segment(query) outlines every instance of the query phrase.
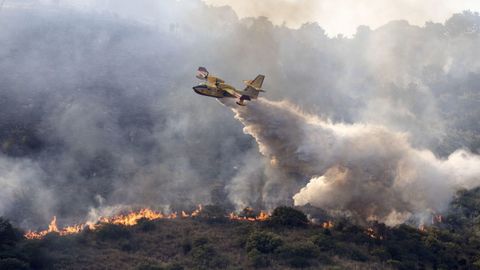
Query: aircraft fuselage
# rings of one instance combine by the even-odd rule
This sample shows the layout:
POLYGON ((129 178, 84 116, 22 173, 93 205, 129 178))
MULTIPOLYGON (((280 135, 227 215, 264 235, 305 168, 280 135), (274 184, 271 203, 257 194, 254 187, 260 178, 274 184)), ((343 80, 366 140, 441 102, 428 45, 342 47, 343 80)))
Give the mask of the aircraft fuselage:
POLYGON ((206 84, 199 84, 201 85, 194 86, 193 89, 197 94, 207 96, 218 98, 222 98, 227 97, 235 98, 236 97, 232 95, 226 91, 218 87, 213 87, 209 86, 206 84))

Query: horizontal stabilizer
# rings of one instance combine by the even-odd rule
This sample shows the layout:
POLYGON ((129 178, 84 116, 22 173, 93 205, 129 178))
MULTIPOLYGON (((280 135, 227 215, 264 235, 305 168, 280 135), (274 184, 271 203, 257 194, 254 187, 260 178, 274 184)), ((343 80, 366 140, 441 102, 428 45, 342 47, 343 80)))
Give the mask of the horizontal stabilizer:
POLYGON ((246 87, 244 91, 245 95, 250 97, 252 99, 256 99, 258 96, 260 92, 266 92, 260 87, 262 87, 265 76, 263 75, 259 75, 253 80, 244 81, 247 87, 246 87))

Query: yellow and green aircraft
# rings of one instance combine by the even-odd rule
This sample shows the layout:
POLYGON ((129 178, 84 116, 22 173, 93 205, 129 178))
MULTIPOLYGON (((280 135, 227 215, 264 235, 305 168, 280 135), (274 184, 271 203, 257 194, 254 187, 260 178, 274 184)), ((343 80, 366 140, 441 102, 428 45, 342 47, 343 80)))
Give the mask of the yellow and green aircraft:
POLYGON ((250 80, 244 81, 247 87, 243 90, 238 90, 234 87, 225 83, 222 79, 209 75, 209 73, 205 67, 199 67, 198 72, 196 76, 197 78, 206 81, 192 88, 197 94, 218 98, 238 98, 237 105, 245 106, 244 100, 248 100, 257 99, 259 92, 266 92, 261 89, 265 76, 263 75, 258 75, 254 80, 250 80))

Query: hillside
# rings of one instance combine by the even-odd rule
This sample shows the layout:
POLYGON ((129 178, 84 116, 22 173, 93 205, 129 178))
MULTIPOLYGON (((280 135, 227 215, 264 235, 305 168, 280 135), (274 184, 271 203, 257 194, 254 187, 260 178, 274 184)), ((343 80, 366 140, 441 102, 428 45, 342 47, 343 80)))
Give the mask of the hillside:
POLYGON ((199 269, 290 269, 295 268, 312 269, 480 269, 479 253, 480 243, 478 205, 480 201, 480 189, 460 191, 452 203, 449 213, 440 224, 419 228, 403 224, 393 228, 374 222, 364 227, 354 224, 346 218, 337 218, 330 224, 312 224, 301 211, 286 207, 278 207, 267 220, 254 222, 228 219, 219 207, 209 207, 199 217, 170 220, 140 220, 137 225, 128 227, 104 223, 95 231, 85 230, 78 234, 66 236, 51 233, 41 240, 25 240, 19 230, 13 228, 8 221, 2 219, 0 232, 1 242, 0 269, 199 269))

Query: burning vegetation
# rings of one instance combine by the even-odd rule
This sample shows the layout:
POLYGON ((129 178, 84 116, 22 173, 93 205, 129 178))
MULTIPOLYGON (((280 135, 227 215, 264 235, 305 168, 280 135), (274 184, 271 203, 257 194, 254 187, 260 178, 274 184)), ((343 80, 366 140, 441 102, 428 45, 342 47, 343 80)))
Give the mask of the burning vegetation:
POLYGON ((221 207, 212 205, 200 206, 196 210, 165 214, 151 209, 146 209, 100 218, 94 223, 88 223, 62 228, 58 226, 55 216, 46 231, 26 233, 27 239, 7 221, 0 218, 0 251, 10 257, 0 258, 0 269, 169 269, 224 269, 230 265, 238 265, 243 269, 283 269, 300 268, 315 269, 336 266, 347 269, 417 269, 423 267, 427 269, 475 269, 475 265, 480 265, 478 258, 478 213, 474 207, 480 200, 480 189, 463 194, 452 202, 452 211, 443 215, 440 224, 438 215, 433 219, 438 222, 424 226, 424 230, 404 224, 392 228, 374 220, 362 226, 347 218, 334 218, 317 214, 310 221, 302 211, 289 207, 278 207, 269 214, 249 208, 234 214, 223 211, 221 207), (12 265, 16 268, 6 268, 12 265))
MULTIPOLYGON (((40 239, 44 237, 49 233, 57 233, 61 236, 76 234, 86 229, 92 230, 96 230, 105 224, 111 224, 127 226, 133 226, 138 224, 140 220, 150 220, 150 221, 162 219, 180 219, 201 217, 204 209, 202 205, 198 205, 197 209, 189 213, 185 211, 178 212, 174 212, 167 214, 147 208, 141 209, 137 211, 132 211, 125 214, 121 214, 110 217, 101 217, 95 222, 88 222, 59 228, 57 224, 57 219, 55 215, 46 230, 38 231, 28 231, 24 236, 28 239, 40 239)), ((239 214, 233 213, 233 212, 224 217, 236 221, 249 221, 253 222, 258 221, 266 221, 270 216, 267 212, 263 211, 258 212, 258 213, 251 208, 246 208, 239 214)), ((222 215, 216 217, 208 214, 209 217, 218 218, 222 218, 222 215)))
MULTIPOLYGON (((254 222, 262 222, 269 221, 273 224, 278 224, 292 227, 305 226, 310 223, 314 225, 318 225, 324 229, 333 229, 336 225, 332 219, 327 219, 323 222, 319 222, 314 219, 310 221, 306 215, 299 211, 289 207, 279 207, 271 214, 265 211, 257 211, 252 208, 248 207, 238 213, 232 212, 225 214, 220 207, 209 205, 205 207, 198 205, 196 209, 190 212, 184 211, 168 213, 168 214, 148 208, 144 208, 137 211, 131 211, 127 213, 123 213, 109 217, 100 217, 94 222, 89 221, 84 223, 67 226, 60 228, 57 224, 57 216, 53 217, 46 230, 36 231, 30 230, 23 236, 28 239, 41 239, 50 233, 56 233, 61 236, 77 234, 85 230, 95 231, 107 224, 127 226, 134 226, 138 224, 143 220, 153 221, 158 220, 169 220, 195 218, 201 218, 213 220, 224 220, 254 222)), ((364 232, 367 235, 374 239, 383 240, 384 238, 385 225, 374 220, 364 232)), ((442 215, 432 214, 432 224, 441 224, 443 217, 442 215)), ((417 228, 421 231, 426 231, 426 226, 422 224, 417 228)))

